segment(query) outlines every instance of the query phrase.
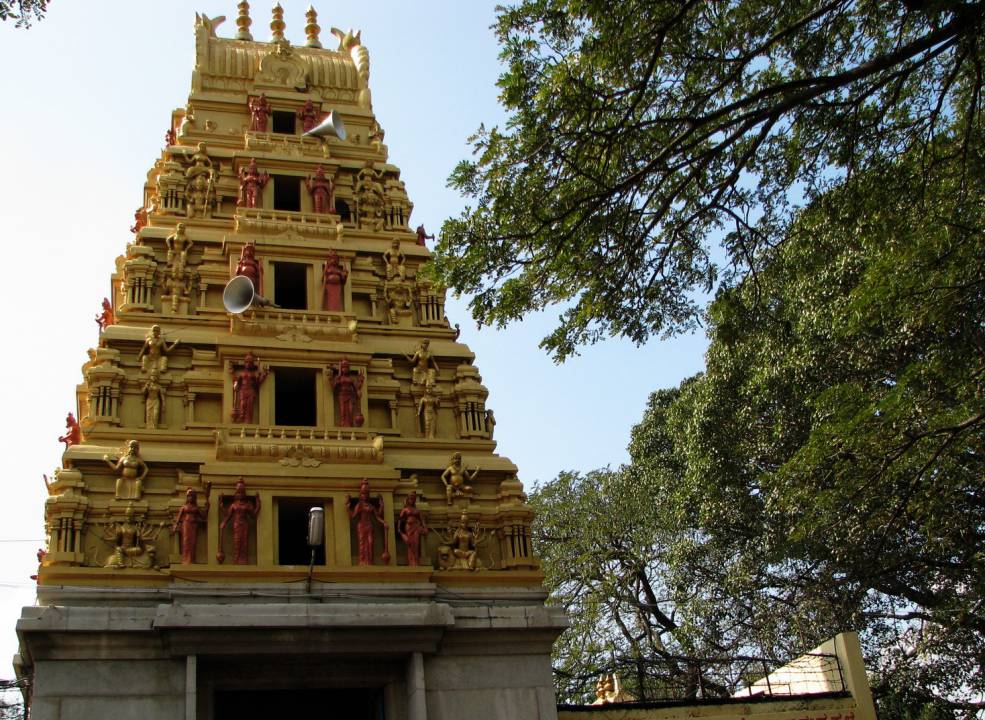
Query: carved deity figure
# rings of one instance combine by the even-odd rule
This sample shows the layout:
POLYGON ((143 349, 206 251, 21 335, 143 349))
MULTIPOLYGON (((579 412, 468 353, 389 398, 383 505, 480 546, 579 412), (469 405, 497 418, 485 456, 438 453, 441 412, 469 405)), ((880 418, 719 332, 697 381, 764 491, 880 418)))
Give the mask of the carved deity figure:
POLYGON ((395 278, 401 280, 406 280, 405 256, 400 248, 400 243, 399 239, 393 239, 391 243, 391 247, 383 253, 383 259, 385 263, 386 275, 386 280, 392 280, 395 278))
POLYGON ((422 246, 426 246, 426 239, 434 240, 435 238, 434 234, 429 235, 427 234, 423 224, 420 224, 416 229, 416 233, 417 237, 416 241, 418 245, 422 246))
POLYGON ((101 305, 102 309, 101 313, 95 316, 95 320, 101 331, 114 324, 115 324, 115 317, 110 299, 104 297, 101 305))
POLYGON ((373 119, 369 127, 368 140, 371 145, 380 144, 384 141, 385 136, 385 132, 379 124, 376 119, 373 119))
POLYGON ((175 231, 165 239, 165 244, 167 253, 166 259, 169 264, 173 262, 177 256, 181 258, 182 262, 187 262, 188 253, 193 245, 192 240, 186 236, 186 223, 180 222, 175 225, 175 231))
POLYGON ((636 698, 622 689, 618 676, 614 674, 603 674, 596 683, 596 700, 591 703, 591 705, 600 705, 621 702, 633 702, 636 698))
POLYGON ((425 383, 423 393, 418 401, 417 408, 417 412, 422 421, 423 427, 423 434, 425 438, 432 439, 436 438, 437 422, 437 409, 439 405, 439 399, 435 387, 434 379, 428 378, 425 383))
POLYGON ((338 401, 339 415, 336 424, 340 427, 359 427, 363 425, 364 418, 360 410, 361 392, 364 380, 363 373, 357 373, 354 379, 350 371, 350 364, 347 358, 343 357, 339 363, 338 369, 333 369, 333 375, 331 381, 333 392, 338 401))
POLYGON ((152 368, 149 373, 149 377, 142 390, 143 395, 145 399, 145 426, 149 429, 156 429, 161 423, 164 417, 164 392, 160 382, 160 376, 159 372, 156 368, 152 368))
POLYGON ((476 523, 470 527, 467 512, 462 511, 457 527, 450 528, 444 533, 438 553, 439 567, 444 570, 462 570, 473 571, 481 568, 481 564, 478 559, 478 546, 485 540, 485 534, 476 523))
POLYGON ((374 521, 378 523, 383 527, 384 549, 381 558, 383 565, 389 564, 390 556, 387 545, 387 530, 388 526, 383 517, 384 502, 381 495, 371 499, 368 480, 364 478, 361 483, 358 499, 353 500, 350 495, 346 495, 346 505, 350 519, 356 521, 356 529, 358 552, 358 565, 374 565, 374 521))
POLYGON ((302 124, 302 132, 307 133, 319 124, 320 114, 315 108, 311 100, 308 98, 302 108, 295 113, 302 124))
POLYGON ((125 452, 117 458, 112 458, 108 455, 103 456, 104 462, 118 475, 115 484, 115 498, 119 500, 139 500, 142 495, 144 481, 149 471, 148 466, 140 456, 138 440, 131 440, 127 443, 125 452))
POLYGON ((81 428, 73 413, 69 412, 66 418, 66 433, 58 438, 59 441, 64 443, 66 449, 74 445, 81 443, 81 428))
POLYGON ((255 403, 258 396, 260 387, 270 372, 265 368, 259 368, 255 356, 248 352, 244 359, 243 368, 233 369, 233 383, 234 403, 232 415, 233 422, 248 424, 253 424, 255 403))
MULTIPOLYGON (((261 508, 261 501, 258 493, 253 499, 246 496, 246 484, 241 476, 236 483, 233 497, 226 507, 219 529, 219 549, 217 553, 217 561, 221 563, 226 559, 222 547, 223 531, 231 519, 233 523, 233 562, 240 565, 249 563, 249 518, 257 518, 261 508)), ((220 508, 225 502, 225 497, 220 495, 220 508)))
POLYGON ((333 186, 332 181, 325 177, 323 165, 318 165, 313 176, 309 176, 305 181, 305 185, 312 200, 314 214, 326 214, 334 212, 332 197, 333 191, 333 186))
POLYGON ((168 360, 167 355, 180 343, 177 339, 169 346, 163 337, 160 325, 155 324, 150 328, 138 358, 145 372, 156 369, 163 373, 168 371, 168 360))
POLYGON ((367 229, 379 231, 383 228, 385 213, 385 195, 383 186, 379 180, 383 177, 383 172, 374 170, 370 163, 359 172, 355 189, 361 226, 367 229))
POLYGON ((488 433, 489 439, 493 439, 494 431, 496 425, 496 421, 493 412, 490 408, 485 411, 484 425, 485 431, 488 433))
POLYGON ((473 487, 467 483, 473 482, 479 471, 477 467, 470 472, 463 464, 461 452, 456 452, 451 456, 450 463, 442 473, 441 479, 445 487, 447 504, 451 505, 454 497, 462 496, 468 498, 473 494, 473 487))
POLYGON ((134 216, 135 224, 131 226, 130 231, 135 234, 140 233, 138 232, 148 224, 148 214, 146 208, 140 207, 135 211, 134 216))
POLYGON ((269 174, 258 170, 256 159, 251 157, 249 165, 240 169, 239 173, 240 185, 240 195, 237 204, 242 207, 251 208, 261 207, 263 190, 269 180, 269 174))
POLYGON ((323 271, 323 310, 339 312, 344 311, 344 296, 343 289, 348 277, 348 272, 341 262, 337 251, 329 249, 323 271))
POLYGON ((250 98, 248 101, 248 106, 251 117, 250 130, 260 132, 267 132, 268 126, 268 117, 271 112, 271 107, 264 93, 257 98, 250 98))
POLYGON ((174 145, 177 143, 177 135, 175 130, 173 127, 166 130, 165 137, 165 141, 166 147, 174 145))
POLYGON ((141 520, 134 521, 134 510, 131 502, 126 508, 124 521, 113 523, 104 528, 104 538, 114 544, 114 550, 105 563, 106 568, 153 568, 157 566, 155 546, 148 541, 155 541, 164 527, 164 522, 150 527, 141 520))
POLYGON ((192 165, 185 171, 186 185, 186 215, 191 218, 198 213, 205 217, 208 213, 214 200, 214 174, 212 161, 208 156, 205 143, 199 143, 196 151, 192 157, 192 165))
POLYGON ((436 374, 440 370, 429 349, 430 340, 424 339, 419 342, 418 347, 413 355, 404 355, 412 364, 412 383, 415 385, 424 385, 429 376, 432 368, 436 374))
POLYGON ((182 564, 194 564, 199 530, 199 525, 207 522, 210 503, 209 498, 211 483, 205 482, 205 503, 203 508, 198 505, 196 489, 189 487, 186 492, 186 501, 179 509, 172 527, 172 534, 178 534, 182 559, 182 564))
POLYGON ((422 536, 427 535, 429 531, 421 512, 417 507, 417 496, 416 491, 411 491, 406 498, 404 505, 399 514, 397 527, 398 535, 407 546, 407 565, 417 567, 420 563, 420 551, 422 536))
POLYGON ((252 242, 243 246, 239 260, 236 268, 235 275, 248 277, 253 284, 255 292, 261 292, 261 276, 262 268, 255 256, 255 246, 252 242))

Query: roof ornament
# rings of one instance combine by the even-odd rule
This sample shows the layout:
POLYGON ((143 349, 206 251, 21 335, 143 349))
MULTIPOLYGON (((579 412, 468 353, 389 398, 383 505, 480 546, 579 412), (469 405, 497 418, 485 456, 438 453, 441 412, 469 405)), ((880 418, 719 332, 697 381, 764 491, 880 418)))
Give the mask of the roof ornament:
POLYGON ((317 11, 310 5, 306 12, 306 17, 307 23, 305 27, 305 31, 307 38, 305 45, 312 48, 323 48, 319 39, 320 27, 317 23, 317 11))
POLYGON ((270 43, 280 43, 285 41, 284 31, 287 26, 283 19, 284 10, 278 1, 272 9, 272 18, 270 23, 271 33, 270 43))
POLYGON ((249 13, 249 3, 245 0, 243 0, 237 4, 238 11, 238 15, 235 21, 238 29, 235 38, 237 40, 252 41, 253 39, 249 29, 252 23, 249 13))

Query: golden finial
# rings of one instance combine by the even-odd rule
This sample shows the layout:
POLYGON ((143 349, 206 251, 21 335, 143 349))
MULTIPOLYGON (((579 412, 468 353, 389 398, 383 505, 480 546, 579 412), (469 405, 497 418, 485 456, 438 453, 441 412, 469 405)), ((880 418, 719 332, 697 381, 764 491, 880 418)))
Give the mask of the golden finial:
POLYGON ((306 14, 307 23, 305 27, 305 32, 307 37, 306 46, 314 48, 321 48, 322 45, 319 39, 320 26, 317 23, 317 12, 310 4, 306 14))
POLYGON ((286 24, 283 19, 283 15, 284 11, 279 2, 272 7, 272 19, 270 24, 271 32, 271 38, 269 42, 276 43, 285 41, 284 34, 286 24))
POLYGON ((245 0, 243 0, 237 4, 238 12, 238 16, 235 21, 238 28, 235 38, 239 40, 253 41, 253 38, 249 30, 252 23, 249 13, 249 3, 245 0))

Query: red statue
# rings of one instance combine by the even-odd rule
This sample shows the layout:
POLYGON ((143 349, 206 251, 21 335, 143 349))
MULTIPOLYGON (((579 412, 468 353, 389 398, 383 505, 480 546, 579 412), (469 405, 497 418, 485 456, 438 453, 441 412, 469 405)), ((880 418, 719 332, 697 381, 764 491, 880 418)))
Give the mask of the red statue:
POLYGON ((69 412, 66 418, 66 425, 67 431, 64 435, 59 437, 58 440, 64 443, 66 449, 74 445, 81 443, 81 428, 73 413, 69 412))
POLYGON ((262 268, 255 256, 255 244, 249 243, 242 248, 240 257, 235 272, 235 276, 245 276, 249 278, 253 284, 255 291, 259 293, 261 289, 261 280, 262 268))
POLYGON ((102 301, 102 312, 94 317, 101 331, 104 330, 111 325, 115 324, 115 318, 112 305, 109 299, 104 297, 102 301))
POLYGON ((136 234, 148 224, 148 216, 146 208, 140 207, 134 213, 135 224, 130 227, 130 231, 135 234, 136 234))
POLYGON ((174 128, 170 128, 166 131, 165 136, 166 146, 175 145, 177 142, 176 137, 176 133, 174 128))
POLYGON ((308 99, 302 109, 297 111, 296 116, 302 121, 302 132, 306 133, 314 128, 320 122, 320 113, 316 111, 311 100, 308 99))
POLYGON ((251 120, 250 131, 267 132, 268 120, 271 109, 264 93, 260 94, 259 98, 250 98, 248 101, 248 106, 251 116, 251 120))
POLYGON ((232 415, 233 421, 238 423, 253 424, 255 402, 261 385, 268 375, 268 369, 258 368, 254 355, 248 352, 244 359, 244 366, 240 369, 233 369, 234 381, 233 380, 234 404, 232 415))
POLYGON ((388 526, 383 517, 384 504, 382 496, 378 495, 375 499, 370 497, 368 480, 364 478, 360 486, 359 496, 355 501, 347 494, 346 503, 350 519, 358 519, 356 529, 358 545, 359 565, 373 565, 374 547, 374 520, 383 526, 384 550, 381 556, 382 564, 389 564, 390 556, 388 548, 387 530, 388 526))
POLYGON ((429 534, 429 529, 426 525, 421 511, 416 507, 417 496, 416 491, 411 491, 408 495, 398 518, 398 534, 407 546, 407 558, 409 566, 418 566, 420 562, 420 548, 422 535, 429 534))
POLYGON ((237 205, 249 208, 258 208, 262 203, 262 192, 269 179, 269 174, 258 170, 255 158, 252 158, 248 166, 240 169, 239 173, 240 185, 240 195, 237 205))
MULTIPOLYGON (((241 476, 236 483, 233 498, 226 507, 223 519, 220 524, 219 533, 219 549, 217 553, 217 562, 224 563, 225 555, 222 549, 223 531, 231 518, 233 522, 233 563, 238 564, 249 564, 249 517, 256 518, 261 510, 261 501, 258 493, 253 499, 246 497, 246 488, 244 480, 241 476)), ((224 496, 220 496, 220 508, 225 501, 224 496)))
POLYGON ((436 236, 427 234, 423 224, 418 226, 416 230, 417 238, 417 244, 421 246, 426 246, 426 239, 434 240, 436 236))
POLYGON ((179 510, 172 527, 172 534, 178 533, 180 526, 180 543, 182 558, 182 564, 193 564, 195 561, 199 524, 207 522, 209 506, 209 496, 211 483, 205 482, 205 507, 199 507, 197 503, 197 494, 194 488, 188 487, 186 494, 186 502, 179 510))
POLYGON ((354 380, 350 373, 350 365, 348 359, 344 357, 340 360, 338 369, 333 371, 333 376, 331 382, 335 396, 338 400, 339 414, 337 425, 343 427, 362 426, 364 418, 360 410, 360 403, 361 389, 365 378, 358 372, 354 380))
POLYGON ((336 250, 329 250, 323 272, 323 310, 340 312, 344 310, 343 288, 348 276, 347 270, 342 264, 336 250))
POLYGON ((323 167, 318 164, 314 176, 306 179, 305 182, 306 187, 312 199, 313 205, 314 213, 321 214, 332 213, 334 209, 332 198, 333 189, 332 182, 325 177, 323 167))

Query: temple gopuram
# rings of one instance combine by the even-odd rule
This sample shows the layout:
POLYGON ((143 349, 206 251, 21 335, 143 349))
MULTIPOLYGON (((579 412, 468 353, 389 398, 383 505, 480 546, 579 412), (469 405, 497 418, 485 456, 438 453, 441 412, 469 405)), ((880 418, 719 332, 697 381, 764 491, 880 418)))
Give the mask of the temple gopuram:
POLYGON ((475 359, 445 315, 444 292, 421 272, 429 256, 425 226, 411 219, 413 207, 371 105, 369 52, 354 31, 322 33, 313 8, 307 11, 303 46, 286 41, 284 11, 277 5, 264 38, 254 38, 248 2, 240 2, 231 38, 218 37, 219 18, 195 17, 195 63, 188 102, 163 121, 166 145, 150 167, 130 232, 121 224, 120 250, 100 314, 98 346, 78 349, 82 370, 60 465, 49 478, 45 509, 46 551, 39 553, 38 605, 22 610, 16 667, 33 720, 96 718, 243 719, 309 711, 328 718, 408 720, 557 718, 550 663, 550 646, 566 624, 560 612, 546 606, 541 573, 531 548, 531 512, 514 464, 496 453, 495 422, 475 359))

